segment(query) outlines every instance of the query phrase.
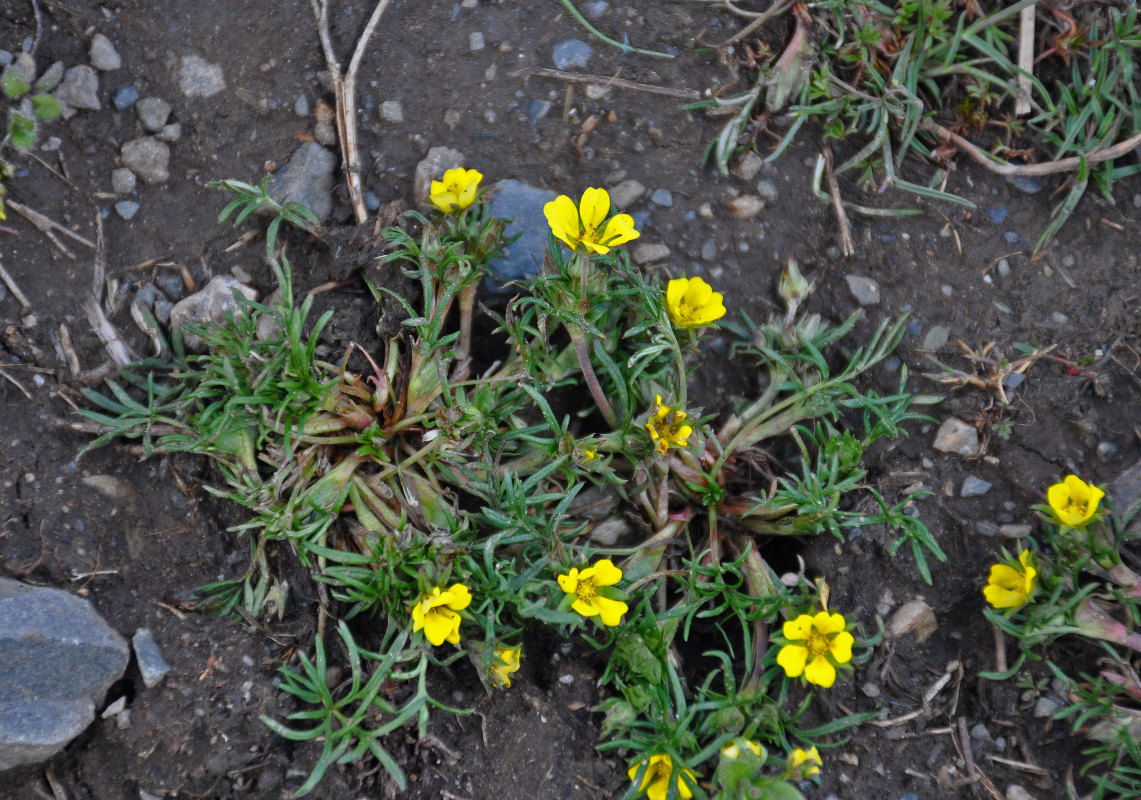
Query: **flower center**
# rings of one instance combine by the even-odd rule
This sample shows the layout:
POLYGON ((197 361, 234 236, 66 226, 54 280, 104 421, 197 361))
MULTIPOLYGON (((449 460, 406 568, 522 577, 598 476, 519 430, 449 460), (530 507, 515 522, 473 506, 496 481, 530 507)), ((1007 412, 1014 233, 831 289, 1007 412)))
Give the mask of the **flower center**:
POLYGON ((597 596, 597 590, 592 579, 579 581, 575 590, 575 595, 578 600, 589 603, 597 596))
POLYGON ((1070 513, 1084 516, 1087 510, 1088 502, 1079 500, 1071 496, 1067 501, 1066 510, 1070 513))
POLYGON ((804 645, 811 657, 816 657, 824 655, 829 651, 829 643, 826 635, 814 630, 809 633, 804 645))

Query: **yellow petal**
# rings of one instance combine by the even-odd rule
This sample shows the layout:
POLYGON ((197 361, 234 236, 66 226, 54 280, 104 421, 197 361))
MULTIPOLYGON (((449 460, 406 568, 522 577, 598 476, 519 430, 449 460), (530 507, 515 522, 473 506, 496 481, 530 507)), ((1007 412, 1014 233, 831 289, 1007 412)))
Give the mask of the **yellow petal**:
POLYGON ((845 631, 835 635, 829 646, 830 653, 837 663, 844 664, 848 663, 852 657, 852 647, 854 643, 854 638, 851 633, 845 631))
POLYGON ((1074 475, 1068 475, 1064 480, 1063 484, 1068 491, 1069 496, 1077 503, 1083 503, 1087 502, 1090 496, 1090 487, 1081 479, 1074 475))
POLYGON ((591 617, 599 615, 600 610, 593 601, 589 603, 580 599, 576 599, 572 604, 572 609, 585 617, 591 617))
POLYGON ((1065 483, 1057 483, 1050 486, 1047 490, 1047 499, 1048 503, 1053 510, 1060 515, 1065 509, 1069 502, 1070 492, 1065 483))
POLYGON ((557 576, 557 580, 560 587, 566 594, 572 594, 577 590, 579 579, 578 568, 572 568, 569 574, 561 574, 557 576))
POLYGON ((606 190, 592 187, 584 190, 579 207, 579 211, 585 233, 594 234, 605 219, 610 209, 610 199, 606 190))
POLYGON ((989 584, 1009 590, 1021 590, 1024 586, 1024 577, 1022 573, 1006 564, 995 564, 991 566, 988 583, 989 584))
POLYGON ((565 195, 560 195, 556 199, 545 204, 544 213, 554 235, 572 249, 576 247, 581 235, 578 210, 573 201, 565 195))
POLYGON ((782 631, 785 638, 791 640, 802 640, 807 638, 811 631, 813 622, 813 617, 805 614, 801 614, 797 618, 787 621, 783 624, 782 631))
POLYGON ((434 609, 425 615, 424 630, 428 640, 433 646, 438 646, 446 640, 452 643, 458 643, 459 639, 458 629, 460 620, 459 615, 452 611, 445 609, 434 609))
POLYGON ((845 630, 846 624, 844 617, 838 613, 830 613, 825 611, 821 611, 816 614, 813 619, 813 627, 821 633, 826 634, 838 633, 845 630))
MULTIPOLYGON (((688 783, 679 774, 678 788, 679 796, 685 800, 694 797, 688 783)), ((680 772, 692 779, 696 778, 695 774, 691 771, 687 769, 684 769, 680 772)))
POLYGON ((611 586, 616 584, 621 580, 623 575, 622 570, 617 567, 608 559, 602 559, 595 563, 592 568, 594 572, 594 584, 597 586, 611 586))
POLYGON ((608 221, 598 237, 601 242, 611 247, 620 245, 639 237, 641 233, 635 229, 633 217, 627 214, 619 214, 608 221))
POLYGON ((673 316, 680 305, 688 287, 688 280, 684 278, 670 280, 667 285, 666 296, 666 301, 667 309, 674 321, 679 321, 673 316))
POLYGON ((456 612, 469 606, 472 600, 472 597, 468 588, 463 583, 456 583, 445 592, 442 596, 447 606, 456 612))
POLYGON ((785 671, 787 676, 791 678, 799 677, 804 672, 808 656, 808 649, 800 645, 790 644, 782 647, 777 656, 777 662, 785 671))
POLYGON ((810 683, 818 685, 824 688, 829 688, 834 684, 836 676, 836 670, 828 660, 823 656, 817 656, 804 668, 804 675, 806 680, 810 683))
POLYGON ((628 605, 624 602, 599 595, 594 598, 592 602, 594 606, 598 611, 602 622, 605 626, 612 627, 620 625, 622 616, 628 611, 628 605))
POLYGON ((689 278, 687 290, 685 294, 684 303, 694 310, 703 307, 710 300, 713 293, 710 285, 700 277, 689 278))
POLYGON ((1024 605, 1027 599, 1027 595, 1020 591, 1010 590, 994 584, 989 584, 983 588, 984 597, 994 608, 1016 608, 1024 605))

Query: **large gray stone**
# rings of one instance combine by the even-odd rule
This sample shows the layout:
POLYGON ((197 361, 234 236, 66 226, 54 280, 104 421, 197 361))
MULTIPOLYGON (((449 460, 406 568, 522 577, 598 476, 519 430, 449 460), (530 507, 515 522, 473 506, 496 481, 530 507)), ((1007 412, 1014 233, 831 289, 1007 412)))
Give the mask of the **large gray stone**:
POLYGON ((0 577, 0 770, 42 761, 60 750, 93 719, 95 703, 101 701, 112 684, 123 676, 129 657, 127 642, 102 619, 87 601, 61 590, 31 586, 0 577))
POLYGON ((66 70, 63 80, 57 89, 53 92, 55 98, 64 105, 75 109, 100 110, 101 104, 98 96, 99 84, 98 74, 92 67, 85 65, 80 65, 66 70))
POLYGON ((123 166, 129 169, 145 183, 149 185, 158 185, 166 183, 169 179, 170 149, 168 145, 152 137, 143 137, 123 143, 121 150, 121 159, 123 166))
MULTIPOLYGON (((227 313, 236 317, 242 313, 242 308, 234 296, 235 290, 250 300, 257 300, 257 292, 231 276, 216 276, 203 289, 181 300, 170 311, 170 323, 172 328, 181 327, 188 323, 205 323, 220 324, 225 321, 227 313)), ((205 348, 205 341, 199 336, 184 329, 183 333, 185 346, 194 352, 202 352, 205 348)))
POLYGON ((278 203, 299 202, 308 207, 322 223, 328 218, 332 210, 332 193, 337 160, 335 155, 316 142, 307 142, 296 149, 286 166, 276 172, 268 188, 269 195, 278 203))
POLYGON ((223 71, 220 65, 208 62, 198 56, 192 55, 182 57, 177 73, 177 78, 180 89, 186 97, 210 97, 224 90, 226 86, 223 71))
POLYGON ((92 66, 101 71, 111 71, 118 70, 121 66, 121 58, 110 40, 103 33, 96 33, 92 38, 90 45, 90 61, 92 66))
POLYGON ((162 130, 166 124, 172 109, 171 104, 162 98, 154 97, 147 97, 137 102, 135 106, 140 122, 145 130, 151 133, 156 133, 162 130))
POLYGON ((547 235, 549 228, 543 210, 546 203, 555 199, 557 195, 554 191, 538 188, 519 181, 509 179, 499 181, 491 187, 490 212, 492 216, 509 220, 505 233, 508 238, 518 234, 523 234, 488 263, 488 269, 492 291, 499 291, 507 281, 528 279, 536 275, 547 254, 547 235))

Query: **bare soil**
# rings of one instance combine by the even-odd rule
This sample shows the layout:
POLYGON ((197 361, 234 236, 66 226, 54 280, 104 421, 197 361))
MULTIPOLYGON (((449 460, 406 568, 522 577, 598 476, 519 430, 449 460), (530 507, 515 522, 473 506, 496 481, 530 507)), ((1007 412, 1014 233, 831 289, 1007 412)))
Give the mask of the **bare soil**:
MULTIPOLYGON (((663 242, 672 255, 653 267, 663 276, 702 274, 720 287, 732 309, 763 318, 775 304, 775 282, 785 259, 794 255, 820 286, 808 308, 834 321, 861 310, 857 341, 884 318, 909 311, 912 327, 894 361, 868 379, 882 391, 894 391, 905 365, 910 390, 947 395, 933 415, 969 420, 987 434, 985 454, 972 462, 932 450, 933 424, 872 453, 869 482, 893 504, 918 482, 933 492, 915 507, 949 557, 926 586, 905 551, 890 557, 887 530, 772 547, 786 568, 801 555, 810 574, 828 577, 833 603, 874 633, 881 613, 920 596, 934 609, 940 628, 922 644, 909 637, 887 642, 843 687, 816 696, 818 718, 883 707, 897 724, 864 727, 824 756, 823 786, 806 790, 809 798, 986 798, 981 780, 970 781, 949 731, 983 722, 1007 747, 977 741, 973 760, 999 792, 1017 782, 1039 797, 1061 797, 1063 782, 1080 764, 1081 737, 1031 712, 1036 699, 1010 684, 980 681, 977 672, 995 667, 994 636, 982 616, 981 584, 1003 544, 993 527, 1030 521, 1045 486, 1071 471, 1105 483, 1141 457, 1140 310, 1136 180, 1119 183, 1113 204, 1091 191, 1053 246, 1033 262, 1008 231, 1032 243, 1049 219, 1060 177, 1032 196, 960 159, 949 188, 978 204, 979 211, 926 203, 921 218, 854 220, 857 255, 838 258, 833 211, 811 195, 811 167, 822 145, 808 133, 759 176, 774 181, 778 196, 753 220, 732 220, 723 203, 751 185, 700 166, 702 152, 720 126, 667 97, 614 89, 597 101, 563 83, 516 74, 530 67, 551 67, 552 47, 568 37, 591 41, 590 73, 703 91, 728 79, 714 51, 694 52, 694 36, 717 42, 739 28, 737 19, 697 3, 612 4, 595 24, 639 47, 677 50, 674 61, 628 56, 593 39, 553 1, 481 0, 476 4, 403 0, 388 8, 362 67, 359 97, 365 187, 381 201, 411 200, 412 172, 430 145, 457 147, 491 182, 509 177, 572 195, 625 175, 673 194, 671 208, 640 200, 629 210, 651 212, 641 242, 663 242), (1056 362, 1040 361, 1014 394, 1009 438, 997 435, 993 392, 940 386, 921 375, 934 369, 919 345, 936 324, 952 331, 939 359, 971 370, 958 345, 1013 359, 1017 342, 1057 346, 1053 353, 1074 361, 1088 357, 1096 383, 1056 362), (851 273, 876 280, 883 300, 860 310, 844 280, 851 273), (381 123, 377 108, 387 99, 403 102, 404 123, 381 123), (959 496, 968 474, 994 484, 981 498, 959 496), (951 684, 927 704, 923 694, 957 661, 951 684), (1036 764, 1045 774, 1014 770, 987 755, 1036 764), (599 125, 575 148, 584 120, 596 114, 599 125), (531 101, 550 101, 549 113, 532 122, 531 101), (719 253, 702 261, 701 246, 712 237, 719 253), (985 208, 1009 209, 997 225, 985 208), (471 50, 473 32, 482 33, 484 48, 471 50)), ((141 797, 280 798, 301 785, 318 751, 273 737, 257 715, 284 716, 293 706, 275 687, 276 668, 298 648, 311 648, 313 598, 299 579, 285 617, 249 625, 177 611, 193 588, 236 572, 249 552, 245 541, 226 529, 242 516, 202 490, 213 478, 202 461, 164 457, 142 462, 131 444, 114 444, 76 460, 87 437, 70 429, 78 385, 53 343, 66 325, 85 370, 107 360, 80 307, 91 286, 93 253, 68 239, 69 259, 21 218, 10 213, 0 259, 32 303, 25 311, 10 294, 0 304, 0 447, 0 564, 8 575, 81 593, 125 636, 149 626, 174 669, 162 685, 147 690, 134 666, 112 695, 129 697, 130 724, 101 719, 50 764, 52 777, 72 800, 141 797)), ((104 108, 45 126, 62 147, 14 162, 28 173, 6 183, 10 197, 93 239, 102 212, 108 273, 123 284, 138 285, 179 264, 200 278, 242 267, 266 291, 273 287, 260 240, 228 252, 241 232, 215 221, 228 198, 204 187, 213 178, 257 180, 313 132, 313 120, 293 113, 297 96, 331 103, 310 4, 301 0, 126 0, 105 6, 88 0, 40 0, 44 31, 36 62, 86 63, 90 34, 107 34, 124 60, 121 70, 101 75, 104 108), (110 179, 122 142, 140 135, 134 110, 114 111, 109 94, 128 84, 170 101, 183 128, 166 185, 138 189, 142 210, 129 222, 110 212, 110 179), (191 53, 221 64, 229 86, 211 99, 182 97, 170 64, 191 53)), ((405 731, 388 741, 413 781, 403 798, 618 798, 627 786, 622 758, 598 753, 597 668, 585 650, 535 635, 513 689, 487 697, 466 665, 436 675, 436 694, 475 711, 468 717, 435 716, 425 742, 405 731)), ((334 279, 346 284, 318 302, 339 312, 330 345, 372 340, 383 315, 354 273, 378 254, 372 222, 355 231, 344 188, 337 188, 332 222, 321 239, 286 233, 300 292, 334 279)), ((331 771, 314 796, 335 799, 398 796, 375 762, 331 771)), ((0 47, 14 51, 36 29, 29 2, 0 4, 0 47)), ((345 62, 370 10, 364 3, 334 2, 334 38, 345 62)), ((691 394, 715 410, 744 379, 710 361, 691 394)), ((0 798, 46 796, 45 769, 0 781, 0 798)), ((139 354, 149 349, 123 305, 111 319, 139 354)), ((912 198, 890 193, 879 202, 913 206, 912 198)))

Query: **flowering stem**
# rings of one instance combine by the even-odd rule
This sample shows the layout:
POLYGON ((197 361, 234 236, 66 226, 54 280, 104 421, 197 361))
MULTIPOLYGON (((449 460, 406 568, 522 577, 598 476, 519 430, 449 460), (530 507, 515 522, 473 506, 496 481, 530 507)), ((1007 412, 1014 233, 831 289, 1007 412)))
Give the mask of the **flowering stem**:
POLYGON ((568 323, 567 326, 583 376, 592 397, 607 423, 612 428, 617 428, 618 422, 613 410, 604 394, 590 360, 584 333, 581 328, 576 325, 568 323))

